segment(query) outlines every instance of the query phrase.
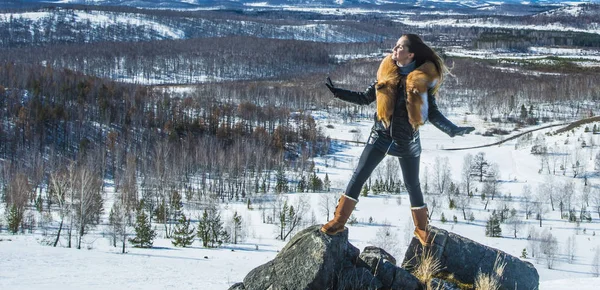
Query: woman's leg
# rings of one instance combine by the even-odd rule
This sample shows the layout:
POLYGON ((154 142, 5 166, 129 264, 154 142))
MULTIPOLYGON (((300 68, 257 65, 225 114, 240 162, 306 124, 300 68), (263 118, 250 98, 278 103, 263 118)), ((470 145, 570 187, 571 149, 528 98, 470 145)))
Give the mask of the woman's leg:
POLYGON ((424 201, 423 196, 420 185, 419 174, 419 169, 420 157, 418 156, 416 157, 400 157, 399 159, 403 176, 404 183, 409 195, 411 207, 420 207, 424 206, 424 201))
POLYGON ((403 175, 404 182, 409 195, 411 206, 411 211, 415 227, 414 233, 415 235, 423 246, 429 246, 430 242, 428 225, 429 225, 427 204, 424 203, 423 196, 420 186, 419 175, 419 169, 420 157, 400 157, 399 159, 403 175))
POLYGON ((358 196, 365 182, 375 168, 385 156, 385 153, 378 149, 372 144, 368 144, 364 149, 359 160, 358 166, 357 166, 344 194, 340 198, 334 214, 333 219, 326 224, 322 226, 321 231, 326 234, 330 235, 334 235, 345 230, 345 225, 358 201, 358 196))
POLYGON ((357 166, 347 186, 345 193, 345 195, 357 200, 360 193, 364 184, 376 167, 382 161, 385 156, 385 152, 383 152, 378 149, 372 144, 367 144, 362 153, 357 166))

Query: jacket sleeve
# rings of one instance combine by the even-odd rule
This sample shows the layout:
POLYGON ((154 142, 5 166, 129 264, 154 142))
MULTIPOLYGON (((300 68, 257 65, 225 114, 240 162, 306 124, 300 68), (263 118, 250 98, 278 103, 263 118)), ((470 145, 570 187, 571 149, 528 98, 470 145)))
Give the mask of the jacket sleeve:
POLYGON ((428 120, 437 128, 451 137, 454 137, 456 132, 458 128, 455 124, 450 121, 440 112, 435 99, 435 95, 429 93, 428 96, 429 109, 428 110, 428 120))
POLYGON ((376 100, 375 87, 376 82, 372 83, 364 92, 358 92, 344 89, 336 88, 335 97, 348 102, 360 105, 368 105, 376 100))

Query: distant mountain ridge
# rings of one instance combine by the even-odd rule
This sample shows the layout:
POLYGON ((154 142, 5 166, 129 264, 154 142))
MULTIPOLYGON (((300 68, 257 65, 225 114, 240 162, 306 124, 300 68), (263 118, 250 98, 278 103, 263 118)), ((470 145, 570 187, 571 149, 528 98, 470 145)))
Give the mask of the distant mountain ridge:
POLYGON ((449 0, 424 0, 418 1, 396 0, 263 0, 230 0, 226 1, 214 0, 177 0, 173 1, 159 0, 60 0, 56 1, 50 0, 10 0, 0 3, 0 8, 13 8, 17 7, 53 4, 57 5, 74 4, 108 6, 126 6, 142 8, 165 9, 205 9, 236 8, 261 9, 287 7, 291 6, 299 8, 305 7, 342 8, 369 6, 394 7, 398 5, 405 7, 422 8, 430 10, 450 9, 487 10, 493 10, 500 7, 523 6, 554 7, 575 5, 581 3, 600 3, 600 0, 577 1, 573 0, 562 1, 558 0, 538 0, 524 1, 512 0, 496 1, 474 0, 467 1, 449 0))

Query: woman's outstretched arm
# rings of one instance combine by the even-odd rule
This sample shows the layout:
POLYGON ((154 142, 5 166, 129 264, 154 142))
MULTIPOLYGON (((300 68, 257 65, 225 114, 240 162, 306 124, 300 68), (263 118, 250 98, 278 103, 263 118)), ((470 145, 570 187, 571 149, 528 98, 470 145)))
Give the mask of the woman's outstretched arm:
POLYGON ((475 128, 473 127, 461 127, 457 126, 449 120, 440 112, 435 99, 435 95, 431 94, 428 94, 428 101, 429 105, 428 116, 428 120, 437 128, 445 133, 451 137, 460 136, 471 133, 475 128))
POLYGON ((334 86, 329 77, 327 79, 326 85, 330 91, 334 94, 335 97, 345 101, 360 105, 368 105, 376 100, 375 87, 376 81, 371 85, 363 92, 359 92, 338 88, 334 86))

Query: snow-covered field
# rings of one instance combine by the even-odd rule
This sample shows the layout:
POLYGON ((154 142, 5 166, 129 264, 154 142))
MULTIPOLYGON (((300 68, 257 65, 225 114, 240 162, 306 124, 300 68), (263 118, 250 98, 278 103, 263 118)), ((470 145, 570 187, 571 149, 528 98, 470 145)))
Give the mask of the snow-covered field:
MULTIPOLYGON (((250 270, 274 258, 285 243, 276 239, 277 229, 276 225, 262 223, 261 211, 255 206, 253 210, 247 210, 245 202, 225 204, 221 208, 225 220, 236 211, 241 214, 246 232, 246 239, 238 245, 226 245, 217 249, 204 249, 198 240, 189 248, 176 248, 166 239, 156 238, 153 249, 127 248, 127 254, 120 254, 120 248, 111 247, 108 237, 103 237, 101 228, 85 237, 86 249, 79 250, 41 245, 52 239, 39 233, 22 235, 0 234, 0 289, 227 289, 233 284, 241 281, 250 270)), ((547 269, 545 262, 528 257, 540 274, 540 289, 597 289, 600 278, 593 278, 592 267, 595 249, 600 246, 600 224, 597 214, 592 214, 594 220, 577 225, 560 219, 558 211, 548 212, 540 230, 538 220, 528 219, 515 238, 504 224, 502 238, 485 237, 485 223, 491 212, 484 210, 480 197, 474 196, 469 207, 476 219, 472 222, 465 222, 459 210, 451 210, 445 205, 434 214, 432 224, 519 257, 528 243, 526 237, 530 226, 540 232, 545 229, 558 238, 559 252, 553 269, 547 269), (568 263, 564 250, 569 236, 576 239, 576 254, 573 263, 568 263), (439 220, 442 211, 449 221, 444 224, 439 220), (455 215, 459 218, 456 224, 451 219, 455 215)), ((421 183, 426 170, 433 170, 436 157, 448 158, 454 180, 458 183, 464 155, 485 152, 487 160, 499 165, 502 195, 511 194, 510 208, 522 209, 517 201, 524 184, 530 185, 534 194, 538 185, 548 181, 547 174, 538 174, 540 159, 530 154, 530 146, 516 147, 517 140, 496 147, 459 151, 445 151, 441 149, 487 144, 497 141, 497 137, 484 137, 479 134, 492 125, 462 111, 455 111, 450 118, 459 125, 468 124, 477 127, 476 133, 464 137, 450 138, 429 124, 422 128, 422 146, 421 183)), ((412 233, 408 196, 405 191, 399 195, 372 195, 361 197, 354 214, 358 222, 354 225, 348 225, 350 242, 361 249, 368 245, 381 246, 401 259, 412 233), (383 244, 378 233, 388 225, 392 234, 387 243, 383 244)), ((364 145, 338 143, 333 154, 314 160, 321 178, 327 173, 332 182, 332 193, 290 193, 286 195, 292 203, 300 198, 307 200, 312 206, 304 219, 324 223, 326 219, 319 206, 320 196, 326 194, 339 195, 345 187, 364 145)), ((367 120, 344 124, 340 120, 321 112, 314 112, 315 119, 332 138, 352 140, 354 135, 349 130, 360 130, 361 140, 365 140, 372 122, 367 120)), ((593 138, 594 144, 599 144, 599 135, 592 135, 579 128, 575 132, 546 138, 547 145, 564 144, 567 137, 573 146, 579 146, 578 137, 593 138)), ((565 181, 573 181, 578 194, 583 184, 582 179, 574 179, 567 175, 550 176, 557 187, 565 181)), ((588 173, 593 170, 587 151, 596 149, 580 149, 588 173)), ((588 182, 593 186, 600 185, 600 178, 596 175, 589 175, 588 182)), ((488 209, 496 209, 497 199, 489 204, 488 209)))

